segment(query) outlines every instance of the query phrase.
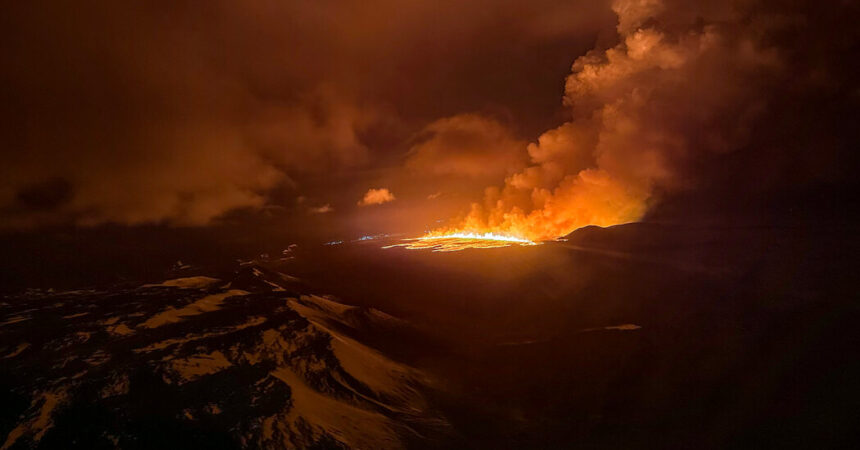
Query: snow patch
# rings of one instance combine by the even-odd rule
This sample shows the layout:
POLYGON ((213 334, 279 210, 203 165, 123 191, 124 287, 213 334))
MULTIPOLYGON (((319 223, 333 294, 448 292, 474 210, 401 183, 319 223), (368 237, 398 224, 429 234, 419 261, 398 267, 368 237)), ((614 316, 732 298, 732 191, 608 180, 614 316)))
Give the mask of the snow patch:
MULTIPOLYGON (((285 422, 278 422, 263 424, 270 437, 274 428, 289 427, 296 427, 302 420, 318 430, 330 434, 351 448, 370 448, 385 449, 402 448, 402 444, 398 438, 393 425, 388 418, 377 412, 369 411, 335 399, 315 390, 306 383, 303 378, 285 366, 271 372, 271 375, 287 384, 290 388, 293 407, 285 422)), ((288 435, 293 433, 283 433, 288 435)))
POLYGON ((183 289, 204 289, 220 281, 219 279, 203 276, 198 276, 194 277, 189 277, 167 280, 159 284, 146 284, 140 287, 146 288, 157 287, 177 287, 183 289))
POLYGON ((153 316, 138 327, 147 328, 155 328, 166 324, 178 322, 182 320, 186 317, 198 315, 220 309, 221 305, 226 298, 234 296, 247 295, 248 291, 238 290, 230 290, 225 292, 216 294, 208 295, 179 309, 169 308, 153 316))

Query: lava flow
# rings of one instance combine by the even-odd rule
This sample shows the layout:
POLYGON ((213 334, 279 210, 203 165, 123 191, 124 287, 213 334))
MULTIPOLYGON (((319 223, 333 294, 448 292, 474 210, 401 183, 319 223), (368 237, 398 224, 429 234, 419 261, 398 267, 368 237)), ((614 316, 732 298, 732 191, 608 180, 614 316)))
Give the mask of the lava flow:
POLYGON ((539 244, 530 240, 514 236, 492 233, 457 232, 448 234, 430 234, 412 239, 408 239, 405 243, 390 245, 382 248, 402 247, 409 249, 428 249, 439 252, 445 252, 458 251, 473 248, 478 248, 483 249, 505 247, 515 245, 529 246, 539 244))

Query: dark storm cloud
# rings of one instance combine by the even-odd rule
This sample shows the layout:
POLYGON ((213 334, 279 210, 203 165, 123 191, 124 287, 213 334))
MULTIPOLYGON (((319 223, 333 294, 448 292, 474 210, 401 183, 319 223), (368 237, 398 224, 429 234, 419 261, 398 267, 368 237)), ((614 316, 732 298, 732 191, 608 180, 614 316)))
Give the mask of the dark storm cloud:
MULTIPOLYGON (((303 193, 303 177, 371 169, 407 146, 406 138, 437 117, 487 107, 502 111, 538 111, 553 101, 558 88, 549 83, 577 49, 589 46, 600 29, 612 21, 608 9, 585 2, 400 2, 376 0, 305 2, 38 2, 7 5, 0 21, 3 37, 0 76, 0 144, 3 154, 0 191, 2 225, 16 227, 52 223, 139 223, 205 224, 231 210, 262 207, 271 201, 273 192, 303 193), (546 68, 534 63, 546 56, 552 59, 546 68)), ((324 186, 317 190, 318 201, 361 194, 326 192, 324 186)))

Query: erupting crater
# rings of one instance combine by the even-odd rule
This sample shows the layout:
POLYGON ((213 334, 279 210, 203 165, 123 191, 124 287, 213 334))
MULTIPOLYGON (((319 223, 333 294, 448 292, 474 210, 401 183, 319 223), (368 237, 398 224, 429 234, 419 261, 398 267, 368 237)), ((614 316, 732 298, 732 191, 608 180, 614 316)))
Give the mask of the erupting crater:
POLYGON ((458 251, 473 248, 483 249, 505 247, 515 245, 527 246, 538 245, 538 243, 521 237, 487 232, 483 233, 469 232, 456 232, 444 234, 431 233, 417 238, 407 239, 405 243, 390 245, 382 248, 402 247, 409 249, 428 249, 439 252, 445 252, 458 251))

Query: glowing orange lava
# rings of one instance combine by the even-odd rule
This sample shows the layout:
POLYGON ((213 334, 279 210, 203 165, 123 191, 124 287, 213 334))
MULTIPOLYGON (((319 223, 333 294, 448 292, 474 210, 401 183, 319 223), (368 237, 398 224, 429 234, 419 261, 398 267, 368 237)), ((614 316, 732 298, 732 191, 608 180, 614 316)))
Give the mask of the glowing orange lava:
POLYGON ((520 245, 524 246, 537 245, 538 243, 519 237, 494 233, 454 232, 456 233, 441 234, 433 233, 413 239, 407 239, 405 243, 387 246, 382 248, 402 247, 409 249, 428 249, 438 252, 445 252, 458 251, 473 248, 479 248, 483 249, 505 247, 515 245, 520 245))

